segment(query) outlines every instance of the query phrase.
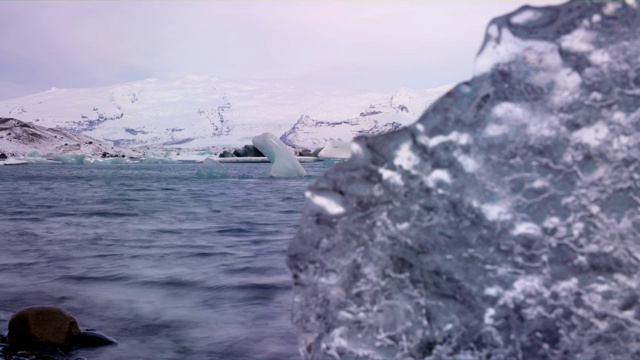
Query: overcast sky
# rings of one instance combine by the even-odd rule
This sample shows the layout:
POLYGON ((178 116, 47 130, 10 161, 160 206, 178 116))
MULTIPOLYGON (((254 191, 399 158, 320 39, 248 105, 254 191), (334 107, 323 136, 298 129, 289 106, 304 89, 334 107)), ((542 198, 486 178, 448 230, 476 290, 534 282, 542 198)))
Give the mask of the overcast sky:
MULTIPOLYGON (((171 79, 191 74, 216 76, 222 79, 256 79, 354 89, 388 91, 403 87, 427 88, 465 80, 472 75, 474 57, 481 44, 486 26, 493 17, 513 11, 526 2, 520 1, 333 1, 329 2, 277 1, 131 2, 78 2, 0 1, 0 100, 47 90, 52 87, 96 87, 149 78, 171 79)), ((537 5, 560 3, 556 0, 528 1, 537 5)))

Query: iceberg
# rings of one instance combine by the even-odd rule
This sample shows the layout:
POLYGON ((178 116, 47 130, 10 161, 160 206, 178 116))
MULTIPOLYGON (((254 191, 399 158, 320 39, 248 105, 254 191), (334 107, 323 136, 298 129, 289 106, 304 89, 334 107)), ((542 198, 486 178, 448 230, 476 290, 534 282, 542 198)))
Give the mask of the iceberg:
POLYGON ((82 154, 61 154, 53 156, 53 160, 66 165, 81 165, 85 164, 85 161, 86 155, 82 154))
POLYGON ((331 140, 327 140, 323 149, 318 153, 318 158, 323 159, 347 159, 351 157, 351 143, 342 141, 331 140))
POLYGON ((272 133, 267 132, 255 137, 252 140, 253 145, 268 158, 272 165, 270 172, 270 175, 276 177, 301 177, 306 175, 306 172, 302 166, 292 153, 281 140, 272 133))
POLYGON ((43 165, 58 164, 61 162, 57 161, 49 160, 41 156, 41 155, 37 150, 33 150, 28 152, 22 160, 26 161, 29 165, 43 165))
POLYGON ((221 178, 225 178, 229 176, 228 170, 221 164, 217 161, 210 158, 206 158, 195 174, 196 178, 216 179, 221 178))
POLYGON ((476 76, 458 85, 433 104, 415 124, 386 135, 356 138, 351 159, 329 170, 308 189, 301 225, 289 248, 287 262, 294 281, 293 316, 302 356, 308 359, 627 359, 640 357, 640 121, 640 5, 635 1, 601 2, 573 1, 555 7, 525 7, 490 22, 476 65, 476 76))
POLYGON ((346 160, 344 159, 335 159, 329 158, 324 160, 323 161, 323 167, 326 168, 330 168, 335 165, 335 164, 344 162, 346 160))
POLYGON ((147 151, 144 153, 144 157, 141 162, 141 163, 146 164, 173 164, 177 163, 176 161, 167 156, 163 156, 163 155, 157 152, 151 151, 147 151))
POLYGON ((36 158, 40 158, 42 157, 40 153, 36 150, 33 150, 26 153, 25 157, 36 158))
MULTIPOLYGON (((119 157, 107 157, 105 158, 91 158, 91 164, 102 165, 116 165, 125 164, 129 161, 125 158, 119 157)), ((85 159, 85 163, 86 161, 88 159, 85 159)))

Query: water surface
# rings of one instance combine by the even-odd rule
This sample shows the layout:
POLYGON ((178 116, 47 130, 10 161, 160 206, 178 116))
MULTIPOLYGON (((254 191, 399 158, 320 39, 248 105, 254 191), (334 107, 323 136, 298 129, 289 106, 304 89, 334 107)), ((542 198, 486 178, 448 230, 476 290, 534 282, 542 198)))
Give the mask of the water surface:
POLYGON ((194 175, 199 165, 128 165, 0 167, 0 332, 5 333, 10 314, 25 306, 43 304, 60 306, 75 316, 82 328, 95 328, 117 339, 119 346, 77 351, 72 355, 95 359, 270 359, 298 358, 295 335, 290 321, 291 283, 285 264, 286 246, 298 227, 306 187, 325 170, 321 163, 303 164, 309 175, 302 179, 277 179, 267 176, 271 164, 225 164, 233 177, 226 179, 198 179, 194 175))

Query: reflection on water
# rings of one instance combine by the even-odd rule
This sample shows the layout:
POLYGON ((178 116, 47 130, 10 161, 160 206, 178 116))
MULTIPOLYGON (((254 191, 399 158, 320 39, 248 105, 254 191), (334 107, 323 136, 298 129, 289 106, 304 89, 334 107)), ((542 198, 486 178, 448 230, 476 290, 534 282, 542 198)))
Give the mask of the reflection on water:
POLYGON ((297 358, 296 341, 290 320, 291 282, 285 264, 286 248, 298 225, 306 186, 325 170, 320 163, 304 164, 309 176, 302 179, 274 179, 267 176, 270 164, 227 164, 231 178, 205 179, 194 177, 199 165, 146 165, 1 167, 0 230, 0 333, 5 331, 10 314, 25 306, 43 304, 60 306, 76 316, 82 328, 95 328, 117 339, 119 346, 77 351, 74 355, 94 359, 270 359, 297 358))

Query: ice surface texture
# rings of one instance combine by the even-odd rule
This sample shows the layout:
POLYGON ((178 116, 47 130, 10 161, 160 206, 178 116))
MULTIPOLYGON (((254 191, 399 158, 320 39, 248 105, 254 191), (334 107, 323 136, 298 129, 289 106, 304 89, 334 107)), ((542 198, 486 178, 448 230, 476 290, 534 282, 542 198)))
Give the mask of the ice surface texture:
POLYGON ((252 140, 253 145, 265 155, 273 165, 270 171, 270 175, 276 177, 299 177, 307 175, 304 169, 292 153, 281 140, 272 133, 267 132, 255 137, 252 140))
POLYGON ((577 1, 554 7, 527 7, 492 21, 478 59, 476 76, 442 96, 414 125, 386 135, 357 139, 352 159, 334 167, 309 189, 301 228, 289 249, 288 263, 294 278, 293 320, 299 332, 300 350, 306 358, 490 359, 640 359, 640 210, 640 21, 636 2, 596 3, 577 1))

